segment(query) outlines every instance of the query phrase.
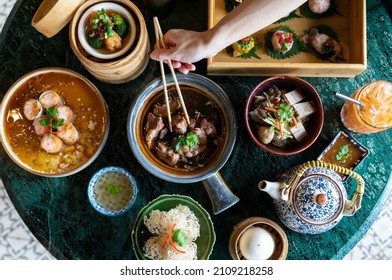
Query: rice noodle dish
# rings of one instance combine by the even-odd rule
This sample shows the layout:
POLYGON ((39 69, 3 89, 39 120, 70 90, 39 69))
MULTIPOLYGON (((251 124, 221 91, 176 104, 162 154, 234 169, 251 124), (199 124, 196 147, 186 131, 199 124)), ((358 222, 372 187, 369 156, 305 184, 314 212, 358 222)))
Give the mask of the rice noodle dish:
POLYGON ((144 224, 153 235, 146 242, 143 248, 146 257, 153 260, 197 260, 197 245, 195 241, 200 235, 200 227, 199 220, 191 210, 186 206, 180 204, 168 211, 153 210, 148 217, 144 215, 144 224))

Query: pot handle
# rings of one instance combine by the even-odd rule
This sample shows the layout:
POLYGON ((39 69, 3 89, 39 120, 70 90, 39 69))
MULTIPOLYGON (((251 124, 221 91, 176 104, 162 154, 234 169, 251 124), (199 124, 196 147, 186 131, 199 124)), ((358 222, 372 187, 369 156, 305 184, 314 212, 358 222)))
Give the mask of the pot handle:
POLYGON ((212 206, 213 213, 214 215, 218 214, 236 204, 240 200, 230 189, 218 171, 210 177, 202 181, 202 183, 210 199, 212 206))
POLYGON ((324 168, 332 170, 339 173, 353 177, 357 182, 357 187, 352 199, 347 201, 345 205, 345 209, 343 214, 347 216, 351 216, 355 214, 361 207, 362 197, 364 193, 365 183, 362 177, 357 173, 347 168, 334 164, 328 163, 321 161, 308 161, 300 166, 296 171, 296 175, 292 178, 288 185, 288 188, 293 187, 297 184, 300 178, 307 169, 312 168, 324 168))

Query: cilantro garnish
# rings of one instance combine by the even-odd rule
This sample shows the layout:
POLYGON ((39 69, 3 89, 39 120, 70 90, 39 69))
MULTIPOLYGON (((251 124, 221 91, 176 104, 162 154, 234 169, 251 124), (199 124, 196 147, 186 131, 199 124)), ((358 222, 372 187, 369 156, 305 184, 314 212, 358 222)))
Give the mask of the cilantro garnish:
POLYGON ((102 8, 102 9, 97 11, 99 18, 94 18, 92 21, 93 24, 92 29, 98 29, 99 27, 99 23, 101 22, 103 23, 105 27, 104 32, 105 30, 105 39, 114 35, 114 32, 112 28, 112 22, 110 18, 106 13, 106 10, 102 8))
POLYGON ((107 191, 108 190, 110 194, 115 195, 119 194, 121 191, 120 187, 116 185, 109 184, 107 187, 107 191))
POLYGON ((341 145, 338 150, 337 154, 335 155, 335 159, 339 161, 344 164, 345 164, 350 155, 349 145, 347 144, 345 145, 341 145))
POLYGON ((182 135, 179 136, 174 146, 174 150, 175 152, 179 151, 184 145, 190 146, 188 147, 192 148, 199 144, 199 140, 197 135, 193 132, 189 132, 186 136, 182 135))
POLYGON ((188 239, 186 235, 179 229, 174 229, 172 233, 172 240, 178 244, 179 246, 183 246, 187 244, 188 243, 188 239))
POLYGON ((46 108, 46 113, 45 117, 41 120, 40 121, 40 125, 41 125, 45 127, 50 127, 48 128, 53 129, 58 130, 64 123, 64 119, 60 118, 57 117, 59 113, 58 114, 58 109, 54 107, 52 107, 47 109, 46 108))
POLYGON ((283 123, 290 123, 295 112, 294 111, 293 107, 290 105, 285 103, 281 103, 277 111, 279 118, 283 123))

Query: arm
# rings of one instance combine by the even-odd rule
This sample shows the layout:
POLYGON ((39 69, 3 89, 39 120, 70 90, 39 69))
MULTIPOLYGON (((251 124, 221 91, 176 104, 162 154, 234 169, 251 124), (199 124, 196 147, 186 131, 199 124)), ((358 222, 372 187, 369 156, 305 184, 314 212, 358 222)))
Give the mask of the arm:
POLYGON ((170 30, 163 36, 168 49, 155 50, 151 53, 150 57, 155 60, 166 60, 171 59, 175 68, 179 68, 179 71, 185 73, 195 70, 193 63, 205 58, 211 57, 224 48, 237 41, 264 28, 279 19, 287 15, 307 0, 246 0, 227 15, 215 26, 209 30, 202 32, 197 32, 188 30, 174 29, 170 30))

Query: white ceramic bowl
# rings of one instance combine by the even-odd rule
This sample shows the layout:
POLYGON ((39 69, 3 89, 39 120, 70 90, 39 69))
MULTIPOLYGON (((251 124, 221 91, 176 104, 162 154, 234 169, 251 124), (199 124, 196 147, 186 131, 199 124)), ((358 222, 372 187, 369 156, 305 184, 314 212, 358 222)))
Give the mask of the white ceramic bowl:
POLYGON ((113 59, 118 57, 126 53, 130 49, 134 42, 136 37, 136 25, 134 19, 128 10, 121 5, 109 2, 103 2, 94 5, 87 9, 82 15, 77 26, 77 32, 80 43, 85 50, 91 55, 97 58, 104 59, 113 59), (129 24, 129 34, 126 36, 130 36, 129 40, 127 40, 125 45, 118 51, 111 53, 103 53, 98 50, 91 47, 87 40, 84 29, 89 18, 91 13, 103 9, 108 10, 112 10, 122 14, 129 24))

